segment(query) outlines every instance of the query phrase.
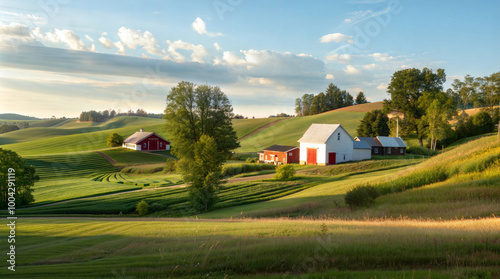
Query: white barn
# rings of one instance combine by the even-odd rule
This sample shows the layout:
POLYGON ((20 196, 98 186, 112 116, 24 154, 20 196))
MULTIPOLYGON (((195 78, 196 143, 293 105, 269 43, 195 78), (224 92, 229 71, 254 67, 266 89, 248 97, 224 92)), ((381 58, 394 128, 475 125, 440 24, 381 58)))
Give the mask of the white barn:
POLYGON ((344 128, 339 124, 312 124, 304 134, 298 141, 300 144, 300 164, 323 165, 330 165, 353 160, 354 140, 344 128))

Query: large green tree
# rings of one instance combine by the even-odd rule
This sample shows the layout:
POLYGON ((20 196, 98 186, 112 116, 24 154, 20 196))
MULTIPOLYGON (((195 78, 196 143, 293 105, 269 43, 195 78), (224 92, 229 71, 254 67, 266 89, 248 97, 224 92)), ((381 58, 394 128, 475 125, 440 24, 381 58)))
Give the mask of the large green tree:
POLYGON ((368 102, 363 92, 361 92, 363 91, 359 92, 355 99, 355 103, 356 105, 361 104, 368 103, 368 102))
POLYGON ((34 202, 33 189, 34 183, 39 180, 39 176, 35 174, 36 170, 34 166, 28 166, 25 161, 16 153, 10 150, 5 150, 0 147, 0 208, 4 209, 8 207, 9 197, 14 196, 16 207, 22 205, 34 202), (9 192, 9 173, 11 173, 11 185, 15 190, 15 192, 9 192))
POLYGON ((366 113, 362 120, 357 129, 357 135, 360 137, 368 137, 385 136, 389 136, 390 130, 388 124, 389 120, 387 115, 381 110, 373 110, 367 113, 366 113))
POLYGON ((435 74, 431 69, 425 68, 422 70, 414 68, 397 71, 394 73, 388 86, 388 92, 391 96, 391 100, 385 104, 389 106, 384 109, 387 110, 395 109, 404 113, 405 117, 406 128, 415 132, 419 141, 420 146, 423 147, 423 138, 426 132, 422 131, 420 122, 425 112, 425 108, 420 107, 418 101, 425 91, 431 94, 436 94, 442 91, 444 82, 446 81, 446 76, 443 69, 438 69, 435 74))
MULTIPOLYGON (((219 87, 213 87, 206 85, 196 85, 190 82, 182 81, 177 86, 173 87, 167 97, 167 106, 165 110, 166 128, 172 144, 172 152, 179 160, 179 167, 185 181, 193 181, 192 177, 194 169, 190 167, 183 167, 194 163, 201 158, 206 158, 196 153, 205 150, 198 145, 203 136, 213 138, 216 152, 221 159, 207 161, 205 165, 201 163, 200 167, 206 167, 208 163, 211 170, 196 170, 202 174, 211 175, 204 178, 204 183, 212 185, 217 181, 213 179, 212 169, 221 167, 223 161, 229 158, 233 150, 240 146, 232 126, 233 109, 229 100, 219 87)), ((204 200, 199 195, 205 193, 208 200, 216 200, 210 196, 214 193, 195 190, 191 190, 191 196, 193 204, 199 204, 194 200, 204 200)), ((199 179, 192 183, 192 189, 199 188, 199 179)), ((207 204, 206 209, 211 208, 207 204)))

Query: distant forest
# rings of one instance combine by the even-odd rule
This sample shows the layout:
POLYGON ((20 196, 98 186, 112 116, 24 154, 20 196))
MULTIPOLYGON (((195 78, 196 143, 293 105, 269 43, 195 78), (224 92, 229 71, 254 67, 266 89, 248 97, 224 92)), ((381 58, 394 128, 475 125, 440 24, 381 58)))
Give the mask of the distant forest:
POLYGON ((12 113, 1 113, 0 115, 0 119, 3 120, 40 120, 39 118, 28 116, 12 113))
POLYGON ((138 109, 135 111, 129 110, 125 113, 118 112, 118 113, 114 110, 95 111, 95 110, 81 112, 79 119, 81 122, 85 121, 102 122, 106 121, 116 116, 137 116, 155 118, 163 118, 164 115, 162 114, 147 113, 144 109, 138 109))

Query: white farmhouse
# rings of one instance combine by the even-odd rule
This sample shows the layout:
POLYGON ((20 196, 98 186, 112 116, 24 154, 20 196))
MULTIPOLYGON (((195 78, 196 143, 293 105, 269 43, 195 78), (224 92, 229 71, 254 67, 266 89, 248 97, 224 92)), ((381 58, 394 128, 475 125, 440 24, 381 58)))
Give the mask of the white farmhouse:
POLYGON ((329 165, 353 160, 353 154, 354 140, 344 128, 339 124, 312 124, 304 134, 298 141, 300 144, 300 164, 323 165, 329 165))

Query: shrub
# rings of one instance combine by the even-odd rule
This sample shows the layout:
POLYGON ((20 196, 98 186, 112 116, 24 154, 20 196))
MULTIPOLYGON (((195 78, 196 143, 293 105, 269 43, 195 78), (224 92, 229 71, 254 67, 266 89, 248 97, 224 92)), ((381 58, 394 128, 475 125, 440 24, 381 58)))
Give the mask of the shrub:
POLYGON ((275 165, 267 164, 232 164, 228 165, 224 165, 222 172, 223 176, 231 176, 236 175, 241 173, 245 173, 258 171, 265 170, 275 169, 275 165))
POLYGON ((359 207, 370 206, 379 195, 375 187, 367 185, 364 186, 357 186, 347 192, 345 196, 345 200, 346 204, 352 208, 359 207))
POLYGON ((123 137, 116 133, 112 133, 108 136, 107 141, 107 146, 110 147, 114 147, 121 146, 123 142, 123 137))
POLYGON ((433 156, 437 154, 437 152, 430 149, 423 147, 415 146, 411 146, 407 148, 407 153, 409 154, 420 155, 433 156))
POLYGON ((143 200, 139 202, 136 207, 136 210, 140 216, 145 215, 149 212, 149 204, 145 201, 143 200))
POLYGON ((164 173, 171 173, 176 171, 177 167, 177 160, 176 160, 173 158, 167 158, 165 165, 163 169, 164 173))
POLYGON ((256 163, 260 160, 256 157, 249 157, 246 159, 246 163, 256 163))
POLYGON ((158 202, 154 202, 156 203, 151 204, 148 209, 148 212, 154 213, 155 212, 161 211, 161 210, 165 209, 165 207, 159 203, 158 202))
POLYGON ((280 180, 288 180, 294 177, 294 176, 296 172, 293 166, 291 165, 279 165, 276 170, 276 174, 274 177, 275 179, 280 180))

